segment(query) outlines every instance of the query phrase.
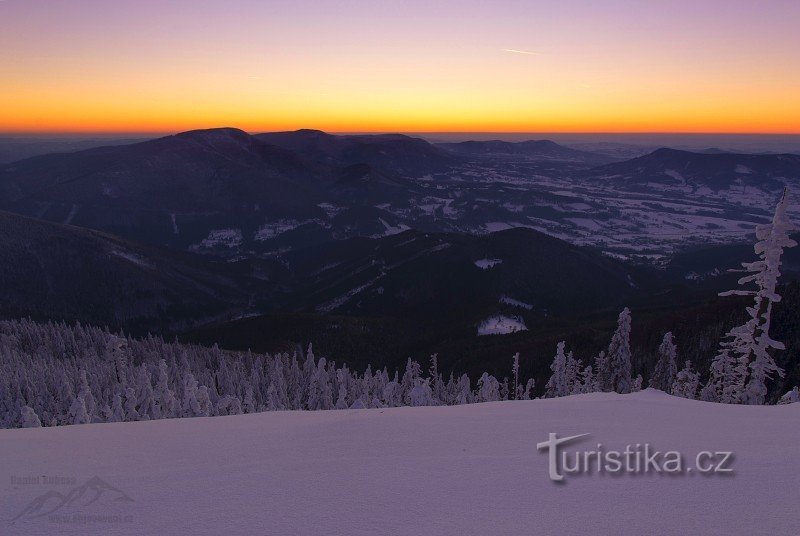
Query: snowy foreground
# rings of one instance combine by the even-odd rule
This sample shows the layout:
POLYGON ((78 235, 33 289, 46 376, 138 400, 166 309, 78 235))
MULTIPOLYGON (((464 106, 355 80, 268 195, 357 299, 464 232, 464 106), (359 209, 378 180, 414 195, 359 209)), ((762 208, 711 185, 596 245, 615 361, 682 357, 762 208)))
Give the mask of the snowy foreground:
POLYGON ((800 525, 797 491, 800 487, 800 403, 782 406, 729 406, 692 401, 649 390, 628 395, 597 393, 554 399, 452 406, 306 412, 273 412, 223 417, 0 430, 0 534, 239 534, 243 535, 464 534, 642 534, 797 535, 800 525), (579 446, 587 450, 602 445, 622 450, 627 444, 646 443, 659 450, 677 450, 693 461, 697 451, 733 451, 733 475, 569 475, 561 485, 548 479, 548 456, 535 447, 553 432, 563 436, 591 433, 579 446), (64 500, 68 503, 47 515, 64 500))

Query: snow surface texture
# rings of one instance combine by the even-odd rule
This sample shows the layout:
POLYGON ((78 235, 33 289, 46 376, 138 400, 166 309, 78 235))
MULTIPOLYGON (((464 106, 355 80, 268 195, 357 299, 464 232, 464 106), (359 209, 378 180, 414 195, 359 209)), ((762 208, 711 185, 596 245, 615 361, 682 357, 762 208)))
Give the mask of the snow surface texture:
POLYGON ((89 534, 372 535, 376 534, 475 535, 544 535, 603 534, 670 535, 797 535, 797 500, 800 403, 781 406, 745 406, 702 403, 649 390, 628 395, 597 393, 553 399, 458 406, 305 412, 272 412, 238 416, 72 426, 53 428, 0 430, 0 534, 89 534), (535 449, 552 431, 562 436, 590 433, 580 449, 594 449, 598 441, 611 450, 646 441, 659 450, 679 450, 689 457, 703 450, 734 451, 734 476, 585 475, 568 477, 564 485, 547 479, 547 455, 535 449), (104 490, 99 499, 88 506, 63 506, 57 515, 130 515, 126 522, 52 523, 47 516, 8 523, 38 496, 54 490, 64 494, 97 476, 91 487, 104 490), (12 477, 59 476, 77 479, 74 485, 12 484, 12 477))

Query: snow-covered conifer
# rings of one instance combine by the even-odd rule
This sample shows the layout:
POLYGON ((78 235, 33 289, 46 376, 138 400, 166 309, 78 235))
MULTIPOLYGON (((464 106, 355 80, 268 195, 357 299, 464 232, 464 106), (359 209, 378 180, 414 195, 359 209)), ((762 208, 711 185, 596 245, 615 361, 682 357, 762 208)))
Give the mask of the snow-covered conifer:
POLYGON ((658 358, 649 382, 649 387, 663 391, 670 394, 677 371, 676 359, 677 355, 677 349, 671 332, 667 332, 664 336, 658 350, 658 358))
POLYGON ((409 394, 409 398, 412 406, 429 406, 434 405, 434 400, 428 377, 424 379, 418 377, 417 383, 411 390, 409 394))
POLYGON ((154 418, 172 418, 177 416, 178 408, 178 403, 173 392, 170 388, 168 370, 165 359, 159 360, 159 376, 156 387, 154 391, 154 418))
POLYGON ((557 351, 550 368, 552 372, 552 374, 545 387, 545 397, 559 397, 569 395, 569 387, 567 381, 567 357, 565 353, 565 342, 562 341, 557 344, 557 351))
POLYGON ((518 351, 512 358, 513 389, 514 399, 518 400, 522 398, 522 388, 519 381, 519 368, 520 366, 519 361, 520 355, 518 351))
POLYGON ((24 428, 28 428, 41 427, 42 424, 40 419, 34 410, 26 405, 21 408, 21 426, 24 428))
POLYGON ((595 390, 603 392, 609 392, 613 391, 613 380, 610 367, 610 360, 604 351, 600 351, 595 360, 595 369, 596 373, 595 378, 595 390))
POLYGON ((125 421, 137 421, 141 419, 141 417, 137 409, 137 399, 136 394, 134 389, 130 387, 126 388, 125 401, 125 421))
POLYGON ((87 411, 83 393, 81 392, 76 396, 71 405, 69 410, 70 420, 70 424, 86 424, 91 422, 91 419, 87 411))
POLYGON ((783 371, 776 363, 770 351, 786 349, 782 343, 770 337, 771 315, 773 304, 779 302, 782 297, 776 293, 783 251, 798 244, 788 236, 795 229, 789 220, 787 213, 789 202, 788 189, 784 189, 783 194, 777 205, 771 224, 757 226, 756 235, 758 240, 754 248, 760 260, 742 264, 744 271, 750 274, 738 280, 741 286, 752 282, 758 287, 754 290, 735 290, 721 293, 722 296, 733 295, 753 296, 754 302, 747 310, 749 317, 745 324, 734 328, 729 331, 723 344, 727 344, 737 358, 737 363, 740 367, 747 363, 746 380, 737 401, 746 404, 765 404, 767 392, 766 382, 776 374, 783 377, 783 371))
POLYGON ((643 382, 643 378, 641 374, 640 374, 636 376, 637 377, 633 380, 632 385, 631 392, 637 392, 642 390, 643 382))
POLYGON ((596 378, 593 372, 593 369, 591 365, 589 365, 582 370, 581 375, 581 393, 589 393, 594 392, 598 390, 596 378))
POLYGON ((485 402, 498 401, 500 400, 499 383, 495 377, 484 372, 478 381, 478 390, 476 398, 476 402, 485 402))
POLYGON ((523 393, 523 400, 529 400, 532 398, 535 386, 535 380, 532 378, 528 378, 525 389, 523 393))
POLYGON ((692 369, 691 361, 687 360, 683 369, 676 374, 676 378, 672 386, 672 394, 683 398, 696 399, 699 382, 699 374, 692 369))
POLYGON ((631 315, 630 311, 627 307, 619 314, 617 328, 610 343, 607 356, 609 361, 608 365, 610 372, 610 382, 612 390, 622 394, 631 392, 632 386, 630 337, 631 329, 631 315))

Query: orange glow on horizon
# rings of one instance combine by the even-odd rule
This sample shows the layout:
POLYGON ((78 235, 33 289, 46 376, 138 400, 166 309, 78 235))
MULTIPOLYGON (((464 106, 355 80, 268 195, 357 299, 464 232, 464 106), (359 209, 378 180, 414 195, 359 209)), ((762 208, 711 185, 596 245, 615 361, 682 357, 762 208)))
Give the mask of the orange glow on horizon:
POLYGON ((625 0, 600 0, 579 6, 555 0, 484 2, 477 0, 414 0, 377 2, 342 0, 334 6, 308 0, 247 1, 177 0, 173 2, 74 0, 70 2, 0 0, 0 133, 167 133, 228 125, 252 132, 313 128, 333 132, 374 132, 731 133, 800 134, 800 34, 793 23, 800 17, 800 2, 779 0, 767 6, 721 0, 630 3, 625 0))

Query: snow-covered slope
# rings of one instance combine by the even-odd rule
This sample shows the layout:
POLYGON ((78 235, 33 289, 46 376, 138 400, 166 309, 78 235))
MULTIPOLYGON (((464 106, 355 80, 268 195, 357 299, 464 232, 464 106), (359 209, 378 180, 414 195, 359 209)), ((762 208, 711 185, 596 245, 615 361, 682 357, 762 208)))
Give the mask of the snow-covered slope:
POLYGON ((650 390, 630 395, 594 394, 555 399, 481 404, 464 406, 306 412, 275 412, 227 417, 73 426, 59 428, 0 430, 0 534, 267 534, 271 535, 440 534, 522 534, 797 535, 799 524, 797 494, 799 482, 800 404, 768 407, 714 405, 672 397, 650 390), (609 449, 623 449, 627 444, 647 443, 659 450, 679 450, 689 459, 702 450, 734 452, 733 475, 588 475, 568 477, 566 483, 556 484, 547 478, 547 456, 535 447, 553 432, 563 436, 588 433, 592 435, 574 448, 591 449, 599 442, 609 449), (7 522, 51 489, 66 495, 73 487, 88 493, 56 511, 57 519, 20 517, 12 526, 7 522), (65 484, 27 483, 21 479, 45 476, 75 479, 65 484), (80 507, 100 491, 97 501, 80 507), (95 515, 121 517, 100 521, 95 515))

